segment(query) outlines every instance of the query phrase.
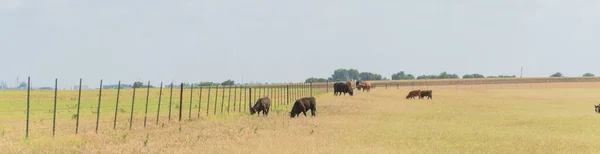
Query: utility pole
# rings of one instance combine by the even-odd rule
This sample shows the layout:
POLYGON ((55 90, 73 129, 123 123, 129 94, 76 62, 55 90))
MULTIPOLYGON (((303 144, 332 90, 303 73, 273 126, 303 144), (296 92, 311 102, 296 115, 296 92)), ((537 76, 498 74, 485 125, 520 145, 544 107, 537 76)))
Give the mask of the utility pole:
POLYGON ((522 78, 523 70, 523 66, 521 66, 521 69, 520 78, 522 78))

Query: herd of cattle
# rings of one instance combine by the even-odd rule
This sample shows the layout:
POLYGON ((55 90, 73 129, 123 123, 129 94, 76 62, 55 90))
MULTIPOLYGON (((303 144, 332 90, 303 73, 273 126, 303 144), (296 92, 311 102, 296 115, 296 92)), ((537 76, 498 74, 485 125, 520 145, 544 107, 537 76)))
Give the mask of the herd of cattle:
MULTIPOLYGON (((354 96, 353 89, 355 88, 359 90, 365 91, 369 92, 373 87, 369 81, 357 81, 354 88, 351 81, 346 81, 345 83, 341 82, 337 82, 333 84, 334 92, 334 96, 340 96, 343 92, 344 96, 348 92, 350 96, 354 96)), ((311 116, 315 116, 316 108, 316 97, 303 97, 295 101, 290 112, 290 117, 293 118, 297 116, 302 113, 306 116, 306 112, 311 109, 311 116)), ((250 107, 250 111, 251 115, 257 113, 259 116, 261 111, 264 117, 268 115, 270 109, 271 99, 267 96, 266 96, 257 100, 254 106, 250 107)), ((406 97, 406 99, 413 99, 418 96, 420 100, 428 96, 428 99, 432 99, 432 90, 411 90, 406 97)), ((596 106, 598 112, 600 113, 600 106, 596 106)))
MULTIPOLYGON (((350 97, 354 95, 353 90, 354 88, 351 81, 346 81, 346 83, 338 82, 334 83, 334 96, 340 96, 338 95, 349 93, 350 97)), ((414 91, 410 91, 406 97, 406 99, 414 99, 415 97, 419 97, 419 99, 422 99, 426 97, 429 99, 432 99, 432 90, 412 90, 414 91)), ((372 88, 371 83, 367 81, 361 82, 360 81, 356 81, 356 89, 365 91, 366 89, 367 93, 372 88)))

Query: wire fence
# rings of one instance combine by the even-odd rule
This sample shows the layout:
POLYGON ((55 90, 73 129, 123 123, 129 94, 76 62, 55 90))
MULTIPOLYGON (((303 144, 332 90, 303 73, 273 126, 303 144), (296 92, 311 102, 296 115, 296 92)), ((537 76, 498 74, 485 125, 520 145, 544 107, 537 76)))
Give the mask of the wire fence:
MULTIPOLYGON (((256 85, 198 86, 191 84, 160 83, 159 87, 124 88, 119 80, 116 88, 104 88, 102 79, 100 81, 100 89, 83 90, 80 79, 78 88, 74 90, 58 90, 58 78, 54 83, 54 89, 38 90, 32 90, 29 77, 27 83, 27 90, 0 90, 0 137, 9 136, 17 137, 44 136, 52 136, 64 134, 95 133, 106 131, 143 129, 149 127, 163 127, 169 124, 217 116, 224 116, 236 114, 249 114, 249 109, 261 97, 268 96, 271 100, 271 111, 282 111, 289 110, 295 101, 300 98, 325 94, 333 91, 333 82, 256 85)), ((403 94, 413 89, 459 89, 481 89, 540 88, 563 87, 567 86, 596 88, 600 87, 600 80, 594 79, 589 82, 575 82, 567 84, 559 84, 560 81, 548 80, 530 83, 496 82, 487 82, 476 80, 455 81, 442 83, 428 82, 407 82, 403 83, 391 82, 373 82, 371 89, 398 90, 403 94)))
POLYGON ((224 116, 232 114, 249 114, 249 108, 253 106, 257 99, 267 96, 271 99, 271 111, 281 111, 288 110, 295 101, 300 98, 324 94, 333 90, 329 83, 323 84, 303 83, 285 84, 255 85, 197 86, 181 83, 177 84, 171 83, 165 84, 161 82, 159 87, 152 87, 148 86, 142 87, 123 88, 120 80, 116 88, 104 88, 102 79, 100 82, 100 88, 91 90, 83 90, 80 78, 78 90, 58 90, 58 78, 54 83, 54 89, 36 90, 31 89, 31 78, 27 79, 27 90, 0 90, 0 136, 17 136, 23 135, 27 138, 33 135, 38 136, 50 135, 54 136, 60 133, 97 133, 101 131, 142 129, 149 127, 162 127, 166 124, 204 118, 211 116, 224 116))

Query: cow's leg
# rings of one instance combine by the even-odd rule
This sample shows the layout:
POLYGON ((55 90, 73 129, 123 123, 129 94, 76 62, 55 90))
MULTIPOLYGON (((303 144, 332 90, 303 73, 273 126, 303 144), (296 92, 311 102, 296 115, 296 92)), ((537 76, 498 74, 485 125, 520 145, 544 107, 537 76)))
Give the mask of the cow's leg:
POLYGON ((307 111, 306 108, 302 108, 304 109, 302 111, 305 116, 306 117, 307 117, 306 112, 307 111))
POLYGON ((315 115, 316 111, 316 107, 314 106, 312 106, 311 113, 312 116, 317 116, 315 115))
POLYGON ((271 108, 267 108, 266 111, 266 112, 267 117, 270 109, 271 108))

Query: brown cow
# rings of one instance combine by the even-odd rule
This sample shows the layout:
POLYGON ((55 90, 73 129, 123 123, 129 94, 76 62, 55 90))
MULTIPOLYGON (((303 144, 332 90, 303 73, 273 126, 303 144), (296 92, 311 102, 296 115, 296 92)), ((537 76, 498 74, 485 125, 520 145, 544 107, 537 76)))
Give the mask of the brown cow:
POLYGON ((419 95, 419 99, 423 99, 426 95, 429 99, 432 99, 432 90, 422 90, 419 95))
POLYGON ((346 83, 351 89, 355 89, 354 88, 352 85, 352 81, 351 80, 347 80, 346 83))
POLYGON ((406 97, 406 99, 410 99, 408 98, 414 99, 414 97, 418 97, 418 96, 420 97, 421 90, 414 90, 410 91, 406 97))
POLYGON ((371 83, 368 81, 364 81, 362 82, 361 82, 356 86, 358 90, 361 90, 361 88, 364 93, 365 89, 368 93, 370 91, 371 87, 371 83))

